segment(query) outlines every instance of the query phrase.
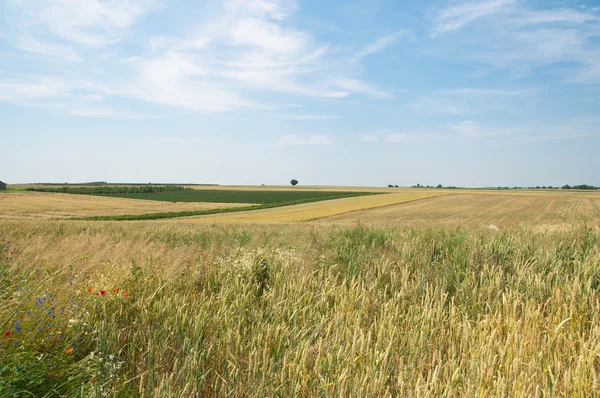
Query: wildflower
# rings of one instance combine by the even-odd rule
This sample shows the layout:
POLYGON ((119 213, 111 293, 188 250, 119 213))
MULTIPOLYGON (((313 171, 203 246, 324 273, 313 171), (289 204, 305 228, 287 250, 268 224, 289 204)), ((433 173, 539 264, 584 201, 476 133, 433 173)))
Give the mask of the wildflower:
POLYGON ((88 287, 87 290, 88 292, 92 293, 92 289, 88 287))
POLYGON ((11 335, 10 331, 6 331, 4 334, 4 337, 9 337, 11 335))
POLYGON ((106 290, 100 290, 100 293, 103 297, 106 293, 106 290))
POLYGON ((73 353, 74 352, 74 348, 69 348, 71 349, 66 350, 66 354, 69 355, 73 353))
POLYGON ((50 373, 49 375, 49 379, 50 378, 54 377, 54 373, 50 373))
POLYGON ((96 377, 92 377, 91 380, 92 383, 96 383, 97 379, 96 381, 96 377))
POLYGON ((35 279, 39 279, 41 277, 39 275, 35 275, 35 279))
POLYGON ((118 294, 119 293, 119 289, 115 288, 114 287, 113 292, 118 294))

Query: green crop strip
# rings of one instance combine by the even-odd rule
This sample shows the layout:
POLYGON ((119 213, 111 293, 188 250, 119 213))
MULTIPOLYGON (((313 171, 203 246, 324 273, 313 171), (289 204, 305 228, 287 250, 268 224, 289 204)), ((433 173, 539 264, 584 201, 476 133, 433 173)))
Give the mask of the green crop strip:
POLYGON ((316 191, 274 191, 268 190, 264 191, 260 190, 203 190, 186 190, 166 192, 138 193, 125 193, 109 192, 100 194, 99 196, 118 197, 122 198, 177 202, 201 202, 224 203, 265 204, 272 203, 278 203, 301 200, 317 199, 321 200, 333 197, 338 198, 356 196, 362 192, 316 191))
POLYGON ((344 192, 344 195, 336 195, 324 197, 316 197, 301 199, 279 202, 274 202, 255 205, 228 208, 224 208, 204 210, 198 210, 175 212, 167 212, 123 215, 105 216, 97 216, 77 218, 71 218, 71 220, 100 221, 125 221, 148 220, 153 220, 173 218, 228 213, 274 208, 307 203, 329 200, 351 197, 372 195, 385 194, 376 192, 353 192, 349 194, 344 192))

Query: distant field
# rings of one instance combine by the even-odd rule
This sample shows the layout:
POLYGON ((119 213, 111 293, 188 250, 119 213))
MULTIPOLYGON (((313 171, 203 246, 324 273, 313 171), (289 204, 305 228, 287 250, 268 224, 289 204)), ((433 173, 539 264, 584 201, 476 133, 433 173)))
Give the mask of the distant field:
POLYGON ((487 226, 491 225, 502 226, 525 224, 561 224, 587 222, 591 224, 600 224, 600 194, 573 194, 551 193, 533 194, 467 193, 437 197, 426 201, 421 201, 337 215, 322 219, 321 222, 336 223, 359 223, 375 225, 434 226, 487 226))
POLYGON ((352 217, 352 212, 413 201, 424 199, 448 194, 442 191, 406 191, 382 195, 364 196, 301 204, 270 209, 248 211, 186 218, 189 222, 230 223, 266 223, 299 222, 314 220, 339 214, 347 214, 352 217))
POLYGON ((314 191, 261 191, 239 190, 201 189, 201 190, 166 192, 142 194, 102 194, 98 196, 160 201, 181 202, 201 202, 224 203, 246 203, 263 204, 276 203, 300 200, 325 199, 333 199, 365 195, 368 192, 314 191))
POLYGON ((29 192, 15 192, 7 191, 0 196, 0 219, 37 219, 83 217, 88 216, 131 214, 142 214, 154 212, 167 212, 190 211, 235 207, 249 205, 242 203, 177 203, 120 198, 104 197, 85 195, 77 195, 29 192))

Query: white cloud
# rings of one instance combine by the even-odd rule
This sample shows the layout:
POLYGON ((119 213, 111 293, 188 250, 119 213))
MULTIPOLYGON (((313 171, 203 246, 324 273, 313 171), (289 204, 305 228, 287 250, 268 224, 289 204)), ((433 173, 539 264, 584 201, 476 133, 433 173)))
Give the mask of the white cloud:
POLYGON ((171 144, 182 143, 184 140, 182 138, 178 137, 159 137, 154 140, 154 142, 158 143, 162 143, 171 144))
POLYGON ((280 114, 276 116, 278 118, 290 120, 331 120, 338 119, 341 117, 337 115, 325 115, 303 114, 280 114))
POLYGON ((370 135, 365 134, 360 137, 361 141, 365 143, 373 143, 378 141, 378 139, 376 136, 370 135))
POLYGON ((456 30, 478 19, 495 13, 501 10, 502 8, 515 2, 517 0, 489 0, 487 1, 469 2, 456 6, 450 7, 442 11, 436 18, 436 23, 432 35, 434 37, 438 35, 456 30))
POLYGON ((560 22, 565 22, 579 24, 591 21, 599 21, 599 17, 589 12, 566 8, 561 8, 557 9, 531 12, 523 12, 520 22, 526 24, 538 24, 560 22))
POLYGON ((396 143, 413 143, 426 141, 430 141, 440 136, 436 135, 438 134, 428 133, 419 134, 415 133, 396 133, 392 134, 387 134, 385 139, 389 142, 396 143))
POLYGON ((206 141, 207 140, 201 137, 188 138, 174 137, 159 137, 154 139, 153 140, 154 143, 165 144, 194 144, 205 143, 206 141))
POLYGON ((82 62, 83 60, 71 46, 67 45, 49 43, 40 40, 32 36, 27 32, 23 32, 14 36, 12 40, 13 46, 20 50, 31 53, 35 53, 41 55, 51 58, 73 62, 82 62))
POLYGON ((499 105, 503 108, 511 107, 516 103, 517 97, 526 98, 538 93, 536 89, 511 90, 505 89, 467 88, 459 88, 448 90, 438 90, 426 95, 418 97, 407 105, 408 111, 421 115, 448 115, 453 116, 482 113, 489 108, 495 109, 499 105))
POLYGON ((64 80, 49 76, 36 76, 16 75, 2 78, 0 76, 0 101, 13 102, 23 104, 35 101, 59 98, 68 96, 71 90, 69 84, 64 80))
POLYGON ((433 115, 437 114, 458 115, 466 114, 471 112, 471 108, 463 99, 457 98, 447 98, 423 96, 418 98, 408 105, 408 109, 412 112, 422 115, 433 115))
POLYGON ((477 138, 497 136, 503 136, 515 134, 529 131, 531 129, 525 128, 504 128, 484 127, 479 125, 473 121, 467 120, 457 124, 450 124, 448 127, 456 133, 465 137, 473 138, 477 138))
POLYGON ((356 59, 360 59, 369 55, 374 54, 380 52, 389 47, 393 45, 398 41, 399 37, 403 35, 411 37, 408 33, 404 34, 397 33, 385 36, 380 38, 368 45, 355 54, 356 59))
POLYGON ((276 143, 276 145, 281 146, 311 145, 332 145, 334 142, 329 136, 325 135, 311 135, 307 136, 289 135, 285 135, 280 137, 276 143))
POLYGON ((472 64, 483 64, 497 69, 508 70, 513 78, 519 78, 532 74, 537 68, 561 64, 561 68, 566 72, 566 80, 581 83, 600 83, 600 77, 600 42, 596 39, 600 34, 600 17, 597 10, 589 9, 560 8, 556 9, 531 9, 526 7, 527 3, 507 0, 497 0, 477 3, 468 3, 443 9, 433 20, 432 37, 441 39, 442 34, 453 32, 452 40, 446 40, 442 51, 450 56, 457 56, 472 64))
POLYGON ((63 0, 58 2, 51 0, 29 0, 9 2, 10 20, 12 25, 18 27, 18 31, 30 33, 35 31, 39 37, 31 40, 37 40, 38 46, 24 46, 32 50, 42 50, 42 55, 47 51, 43 46, 40 37, 44 37, 47 45, 52 46, 50 40, 60 40, 64 42, 95 48, 112 44, 120 40, 125 30, 131 27, 138 19, 156 6, 155 2, 140 0, 110 0, 106 1, 98 0, 63 0))
POLYGON ((243 107, 269 107, 251 98, 253 92, 270 92, 321 98, 342 98, 355 93, 377 98, 393 98, 384 90, 359 79, 345 66, 343 57, 329 53, 327 45, 319 45, 310 35, 291 26, 287 21, 288 15, 296 9, 296 2, 256 0, 252 2, 232 1, 226 2, 220 13, 212 18, 208 24, 199 23, 200 27, 195 34, 185 39, 169 39, 162 37, 150 41, 154 54, 136 59, 133 63, 137 68, 141 77, 138 86, 137 98, 174 105, 194 110, 210 112, 222 111, 243 107))
POLYGON ((555 125, 541 125, 529 129, 532 133, 513 137, 509 142, 518 143, 539 142, 577 139, 591 137, 600 137, 600 119, 596 118, 574 118, 566 123, 555 125))
MULTIPOLYGON (((384 99, 394 98, 388 91, 359 79, 360 68, 351 65, 357 50, 332 51, 327 44, 321 44, 307 32, 294 27, 290 17, 299 6, 293 0, 231 0, 194 5, 194 13, 188 12, 187 27, 170 37, 159 31, 155 37, 144 38, 145 32, 133 32, 136 22, 162 5, 160 0, 66 0, 60 1, 46 0, 14 1, 6 8, 10 11, 1 21, 8 21, 2 33, 5 40, 20 51, 40 55, 45 63, 51 58, 81 65, 65 68, 61 79, 67 82, 70 97, 80 95, 76 86, 82 79, 75 79, 74 74, 89 76, 100 96, 125 97, 206 113, 243 109, 275 109, 281 106, 267 103, 264 93, 274 93, 293 96, 339 99, 355 94, 384 99), (138 38, 133 44, 134 52, 124 50, 123 44, 135 33, 138 38)), ((362 52, 371 53, 391 44, 394 39, 390 36, 377 41, 362 52)), ((34 91, 33 84, 24 80, 17 84, 28 86, 26 92, 34 91)), ((92 88, 87 86, 84 100, 94 95, 92 88)), ((296 117, 300 120, 323 118, 308 115, 296 117)), ((41 84, 40 91, 48 90, 47 85, 41 84)), ((4 101, 11 101, 8 94, 4 101)))

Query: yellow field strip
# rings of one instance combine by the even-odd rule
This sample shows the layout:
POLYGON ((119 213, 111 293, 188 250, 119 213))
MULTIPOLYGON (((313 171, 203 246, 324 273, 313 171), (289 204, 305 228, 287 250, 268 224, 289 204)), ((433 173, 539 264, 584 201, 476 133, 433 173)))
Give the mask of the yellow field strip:
POLYGON ((466 193, 435 198, 430 200, 365 210, 347 214, 342 214, 319 220, 320 222, 342 224, 353 223, 380 225, 425 226, 447 226, 453 228, 468 225, 482 226, 537 225, 577 224, 586 222, 590 225, 600 225, 600 195, 595 198, 555 195, 521 195, 517 194, 495 195, 471 194, 466 193))
POLYGON ((181 202, 175 203, 163 201, 157 201, 84 195, 75 195, 55 193, 23 192, 3 193, 0 197, 0 219, 45 219, 103 215, 138 214, 157 212, 172 212, 192 210, 205 210, 219 208, 245 206, 250 204, 230 203, 203 203, 195 202, 185 203, 181 202))
POLYGON ((444 192, 422 191, 403 191, 405 192, 378 195, 347 198, 302 204, 270 209, 219 214, 214 215, 190 217, 176 221, 219 223, 224 222, 230 223, 247 222, 253 223, 296 222, 308 221, 340 214, 398 204, 448 194, 444 192))

